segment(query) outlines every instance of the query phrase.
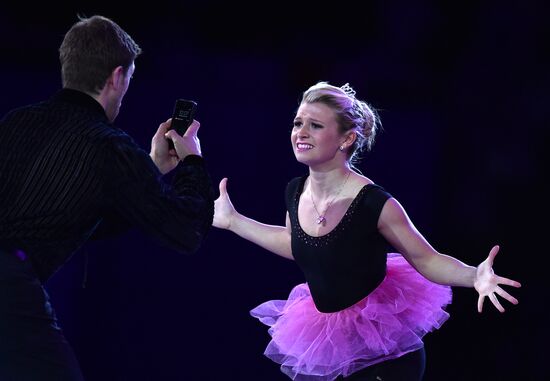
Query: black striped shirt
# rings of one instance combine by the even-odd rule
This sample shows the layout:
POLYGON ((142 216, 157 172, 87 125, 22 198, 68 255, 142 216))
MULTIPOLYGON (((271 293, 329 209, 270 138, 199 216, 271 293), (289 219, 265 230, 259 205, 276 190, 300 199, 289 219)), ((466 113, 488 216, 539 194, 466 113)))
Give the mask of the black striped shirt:
POLYGON ((211 225, 213 216, 213 189, 202 158, 191 155, 176 167, 172 185, 164 184, 160 173, 151 159, 126 133, 110 124, 101 105, 88 95, 74 90, 63 89, 46 101, 13 110, 0 121, 0 248, 20 248, 29 255, 40 279, 45 282, 93 233, 106 234, 114 233, 127 227, 139 227, 172 249, 185 253, 196 252, 211 225))

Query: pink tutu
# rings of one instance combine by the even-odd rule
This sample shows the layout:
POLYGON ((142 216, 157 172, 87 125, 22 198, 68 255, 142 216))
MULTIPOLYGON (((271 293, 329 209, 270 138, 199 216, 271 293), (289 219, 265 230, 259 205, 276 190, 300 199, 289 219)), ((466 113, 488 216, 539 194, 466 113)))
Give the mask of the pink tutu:
POLYGON ((251 311, 251 315, 270 327, 269 332, 272 338, 264 353, 268 357, 281 365, 281 370, 293 380, 333 380, 341 375, 345 377, 375 363, 402 356, 423 346, 422 337, 428 332, 440 327, 450 315, 441 308, 451 303, 452 295, 450 287, 436 284, 424 278, 399 254, 389 253, 387 263, 387 273, 385 279, 372 293, 352 306, 334 313, 321 313, 316 309, 307 284, 300 284, 291 291, 288 300, 274 300, 263 303, 251 311))

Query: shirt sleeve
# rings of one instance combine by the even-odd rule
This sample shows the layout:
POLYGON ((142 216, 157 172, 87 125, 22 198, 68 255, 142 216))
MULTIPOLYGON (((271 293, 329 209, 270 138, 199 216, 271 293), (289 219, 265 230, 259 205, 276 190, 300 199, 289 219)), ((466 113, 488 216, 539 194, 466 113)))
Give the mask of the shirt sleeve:
POLYGON ((380 217, 383 208, 385 204, 388 199, 392 198, 391 194, 387 192, 384 188, 376 184, 372 184, 367 191, 368 192, 365 196, 363 200, 366 207, 368 211, 366 224, 372 230, 377 230, 378 221, 380 217))
POLYGON ((301 181, 302 181, 302 177, 295 177, 288 182, 285 189, 285 200, 287 209, 290 213, 291 209, 295 209, 295 200, 297 191, 301 181))
MULTIPOLYGON (((106 224, 110 223, 114 214, 115 220, 121 222, 125 225, 138 227, 168 247, 182 253, 193 253, 197 251, 212 224, 214 211, 214 194, 210 177, 206 169, 204 159, 195 155, 189 155, 174 169, 172 185, 167 184, 149 155, 143 150, 127 135, 122 134, 109 141, 107 158, 105 164, 105 191, 106 224)), ((116 228, 120 229, 124 225, 116 224, 116 228)))

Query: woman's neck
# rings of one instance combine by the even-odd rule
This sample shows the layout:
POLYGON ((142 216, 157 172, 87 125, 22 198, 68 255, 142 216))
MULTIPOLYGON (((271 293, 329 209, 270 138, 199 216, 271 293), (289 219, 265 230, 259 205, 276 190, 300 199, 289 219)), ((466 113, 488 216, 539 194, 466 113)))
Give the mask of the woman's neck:
POLYGON ((333 196, 339 190, 350 175, 352 171, 350 167, 348 165, 325 171, 320 171, 310 168, 309 179, 308 179, 310 190, 317 198, 322 199, 333 196))

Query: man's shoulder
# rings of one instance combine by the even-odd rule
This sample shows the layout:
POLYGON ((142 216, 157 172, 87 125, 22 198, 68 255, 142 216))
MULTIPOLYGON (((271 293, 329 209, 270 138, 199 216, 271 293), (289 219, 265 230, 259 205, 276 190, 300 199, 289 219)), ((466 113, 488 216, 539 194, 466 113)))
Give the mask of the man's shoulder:
POLYGON ((45 100, 40 102, 34 103, 19 106, 12 109, 6 112, 3 116, 1 120, 4 123, 21 118, 30 113, 34 113, 39 112, 40 109, 44 107, 45 100))

